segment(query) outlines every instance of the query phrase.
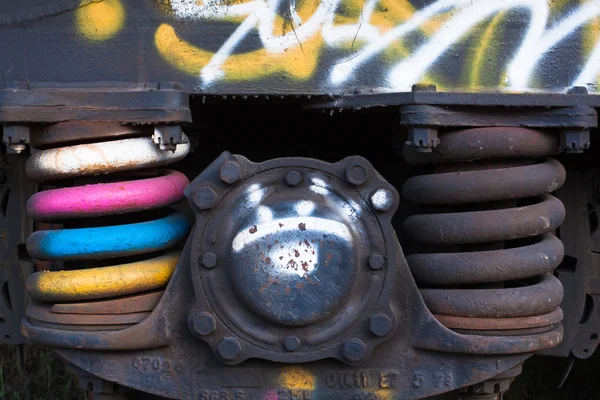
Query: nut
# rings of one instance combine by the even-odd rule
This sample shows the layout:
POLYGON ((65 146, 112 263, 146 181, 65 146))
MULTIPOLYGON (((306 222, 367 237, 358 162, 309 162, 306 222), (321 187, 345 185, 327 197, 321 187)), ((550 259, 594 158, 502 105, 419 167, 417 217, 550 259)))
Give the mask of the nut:
POLYGON ((216 203, 217 193, 211 188, 207 186, 196 189, 194 193, 194 202, 198 209, 202 210, 206 210, 212 208, 216 203))
POLYGON ((293 186, 297 186, 302 180, 302 176, 298 171, 294 170, 292 170, 287 173, 285 178, 288 185, 293 186))
POLYGON ((221 341, 217 346, 217 350, 219 355, 225 360, 230 361, 235 360, 240 354, 242 350, 241 344, 237 338, 233 337, 224 337, 221 341))
POLYGON ((206 312, 201 312, 197 314, 192 318, 192 327, 193 331, 202 336, 208 335, 213 332, 216 328, 216 320, 213 314, 206 312))
POLYGON ((289 351, 293 351, 297 350, 300 345, 300 341, 298 337, 294 336, 287 336, 284 340, 284 345, 285 349, 289 351))
POLYGON ((373 206, 377 211, 385 211, 389 210, 392 206, 394 202, 394 197, 391 191, 387 189, 382 188, 375 191, 372 195, 370 199, 373 206))
POLYGON ((360 163, 354 163, 346 168, 346 178, 352 185, 358 186, 364 184, 369 178, 369 171, 366 166, 360 163))
POLYGON ((368 264, 369 262, 369 267, 373 270, 378 270, 384 267, 385 261, 383 256, 379 254, 373 254, 369 259, 368 264))
POLYGON ((362 360, 365 358, 366 350, 366 346, 364 342, 358 338, 355 337, 347 340, 343 346, 343 356, 351 362, 357 362, 362 360))
POLYGON ((377 336, 382 337, 388 334, 392 327, 392 322, 390 317, 385 314, 381 313, 377 313, 370 318, 369 323, 369 328, 372 333, 377 336))
POLYGON ((229 184, 233 184, 241 180, 241 166, 237 162, 233 161, 227 161, 221 166, 220 171, 220 176, 221 180, 229 184))
POLYGON ((207 268, 213 268, 217 265, 218 258, 216 254, 211 252, 208 252, 202 256, 201 262, 204 267, 207 268))

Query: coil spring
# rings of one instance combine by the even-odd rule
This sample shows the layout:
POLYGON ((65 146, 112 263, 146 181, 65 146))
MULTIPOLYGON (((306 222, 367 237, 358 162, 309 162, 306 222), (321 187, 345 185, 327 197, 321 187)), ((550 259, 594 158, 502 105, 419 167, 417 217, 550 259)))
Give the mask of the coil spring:
POLYGON ((123 134, 123 127, 114 127, 115 135, 111 135, 103 124, 102 136, 93 135, 95 142, 46 149, 32 155, 25 166, 27 175, 38 182, 59 181, 90 176, 98 183, 40 191, 30 198, 27 204, 28 215, 34 220, 43 222, 56 221, 77 226, 64 229, 36 231, 27 239, 27 250, 35 260, 76 262, 83 260, 101 265, 90 268, 35 273, 28 279, 27 290, 33 301, 27 312, 31 322, 49 328, 73 330, 116 330, 123 329, 143 320, 160 300, 160 289, 166 285, 179 259, 179 252, 170 250, 186 237, 190 226, 186 215, 174 210, 168 210, 154 219, 147 221, 148 211, 160 209, 182 199, 188 180, 181 172, 163 169, 156 172, 147 169, 161 167, 184 158, 189 150, 189 142, 177 145, 176 151, 161 151, 150 136, 101 141, 123 134), (141 221, 135 213, 143 212, 146 219, 141 221), (41 303, 60 303, 47 305, 41 303))
POLYGON ((559 151, 559 143, 556 134, 521 128, 475 128, 451 132, 440 136, 440 145, 431 153, 419 153, 405 145, 404 158, 410 164, 440 163, 433 174, 411 177, 403 186, 403 195, 410 203, 431 208, 427 213, 409 216, 403 223, 403 232, 420 247, 427 246, 427 252, 418 251, 407 258, 411 271, 417 282, 426 305, 442 324, 461 333, 483 335, 517 335, 541 333, 554 328, 563 318, 559 307, 563 294, 562 284, 551 274, 562 260, 564 253, 562 242, 551 233, 564 221, 565 211, 563 204, 550 194, 563 185, 566 175, 563 165, 551 158, 544 158, 559 151), (453 206, 451 213, 443 207, 453 206))

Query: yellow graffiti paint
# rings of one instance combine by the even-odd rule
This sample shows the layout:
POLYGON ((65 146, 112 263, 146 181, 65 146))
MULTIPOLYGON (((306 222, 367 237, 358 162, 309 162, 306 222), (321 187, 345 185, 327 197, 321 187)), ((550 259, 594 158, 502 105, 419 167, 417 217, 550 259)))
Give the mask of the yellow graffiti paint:
POLYGON ((75 19, 77 28, 80 34, 88 40, 97 41, 104 41, 111 38, 120 31, 124 24, 125 18, 125 11, 123 6, 119 0, 102 0, 104 1, 88 3, 88 1, 83 1, 75 13, 75 19))
POLYGON ((499 32, 498 26, 506 16, 507 11, 502 11, 495 16, 484 30, 476 46, 473 50, 473 57, 471 63, 472 66, 470 70, 470 81, 469 85, 475 87, 479 85, 480 83, 483 67, 485 63, 486 56, 491 59, 495 59, 498 50, 497 45, 493 46, 493 40, 499 32))
MULTIPOLYGON (((232 54, 220 68, 225 72, 228 81, 253 80, 278 73, 282 73, 296 79, 304 80, 310 78, 316 69, 323 42, 321 35, 315 35, 313 38, 285 52, 273 54, 264 49, 240 54, 232 54)), ((183 72, 197 76, 215 54, 197 47, 179 38, 171 24, 161 24, 155 34, 155 45, 161 56, 173 66, 183 72)))
POLYGON ((316 380, 313 374, 302 368, 297 366, 284 367, 281 373, 279 378, 280 384, 284 387, 288 389, 307 390, 314 390, 316 384, 316 380))
POLYGON ((371 19, 371 24, 378 27, 381 33, 383 33, 410 19, 413 15, 415 11, 414 6, 407 0, 381 0, 376 6, 371 19))
POLYGON ((26 287, 28 293, 33 299, 44 302, 73 301, 96 299, 119 296, 156 289, 166 285, 173 273, 179 260, 180 252, 172 252, 152 259, 114 266, 64 271, 43 271, 35 273, 29 277, 26 287))

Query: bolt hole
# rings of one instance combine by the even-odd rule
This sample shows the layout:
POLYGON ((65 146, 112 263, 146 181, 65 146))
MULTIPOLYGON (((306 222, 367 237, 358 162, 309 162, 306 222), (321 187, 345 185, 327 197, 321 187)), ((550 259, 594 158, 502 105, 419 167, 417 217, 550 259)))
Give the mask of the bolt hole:
POLYGON ((7 308, 11 311, 12 311, 12 306, 10 294, 8 284, 8 282, 5 282, 0 289, 2 297, 7 308))
POLYGON ((584 349, 584 353, 587 353, 585 354, 589 353, 589 350, 588 349, 584 349))
POLYGON ((500 384, 495 384, 494 387, 494 393, 500 393, 500 384))
POLYGON ((0 317, 0 324, 5 324, 6 322, 4 318, 0 317))
POLYGON ((8 334, 5 334, 4 338, 6 339, 10 339, 12 337, 8 334))
POLYGON ((590 335, 590 340, 594 340, 594 341, 598 339, 598 335, 595 333, 594 333, 590 335))
POLYGON ((580 325, 586 323, 589 319, 591 315, 594 308, 594 302, 593 298, 590 294, 586 294, 585 302, 584 305, 584 309, 582 317, 580 321, 580 325))
POLYGON ((4 187, 0 189, 0 215, 4 218, 6 217, 7 213, 9 196, 10 192, 10 188, 4 187))

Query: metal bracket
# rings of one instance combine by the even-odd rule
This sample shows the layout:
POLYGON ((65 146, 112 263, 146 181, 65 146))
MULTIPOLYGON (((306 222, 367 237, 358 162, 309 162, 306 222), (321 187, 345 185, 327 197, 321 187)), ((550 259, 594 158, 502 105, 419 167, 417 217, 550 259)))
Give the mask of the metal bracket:
POLYGON ((183 132, 181 126, 177 125, 156 125, 154 128, 154 132, 152 138, 155 144, 159 145, 160 150, 167 151, 165 150, 176 151, 176 145, 179 144, 184 143, 183 132))
POLYGON ((19 154, 25 151, 30 142, 30 127, 26 125, 17 125, 10 124, 4 125, 3 134, 3 142, 7 147, 7 152, 10 154, 19 154))

